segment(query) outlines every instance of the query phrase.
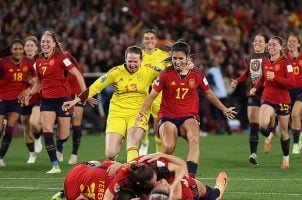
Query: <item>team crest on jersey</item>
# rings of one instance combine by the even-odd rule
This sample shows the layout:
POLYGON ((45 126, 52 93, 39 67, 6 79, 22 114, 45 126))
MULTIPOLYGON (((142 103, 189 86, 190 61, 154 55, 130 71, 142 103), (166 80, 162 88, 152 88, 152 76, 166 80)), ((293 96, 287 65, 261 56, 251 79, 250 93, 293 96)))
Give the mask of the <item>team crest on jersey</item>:
POLYGON ((29 67, 27 66, 23 66, 23 71, 28 71, 29 67))
POLYGON ((276 65, 275 65, 274 69, 275 71, 279 71, 280 69, 280 65, 278 64, 276 65))
POLYGON ((159 67, 155 66, 154 65, 154 70, 158 72, 162 71, 161 70, 159 67))
POLYGON ((195 86, 195 79, 189 79, 189 87, 194 88, 195 86))
POLYGON ((49 61, 49 65, 54 65, 55 62, 54 59, 52 59, 49 61))
POLYGON ((141 81, 143 81, 143 75, 142 74, 138 74, 137 76, 137 80, 140 82, 141 81))
POLYGON ((250 65, 252 70, 254 71, 258 71, 261 65, 260 59, 253 59, 252 58, 251 63, 250 65))

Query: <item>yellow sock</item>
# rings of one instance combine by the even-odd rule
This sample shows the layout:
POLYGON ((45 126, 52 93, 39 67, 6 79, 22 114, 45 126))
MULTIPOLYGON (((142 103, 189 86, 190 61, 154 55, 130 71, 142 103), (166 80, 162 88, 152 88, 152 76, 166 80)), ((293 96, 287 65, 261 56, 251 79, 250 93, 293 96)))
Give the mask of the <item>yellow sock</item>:
POLYGON ((155 144, 156 152, 163 152, 163 147, 161 138, 157 136, 155 136, 155 144))
POLYGON ((129 162, 138 157, 139 156, 138 152, 138 148, 135 146, 134 145, 130 146, 127 150, 127 162, 129 162))
POLYGON ((149 131, 145 131, 147 132, 143 135, 141 142, 145 144, 148 143, 149 139, 149 131))

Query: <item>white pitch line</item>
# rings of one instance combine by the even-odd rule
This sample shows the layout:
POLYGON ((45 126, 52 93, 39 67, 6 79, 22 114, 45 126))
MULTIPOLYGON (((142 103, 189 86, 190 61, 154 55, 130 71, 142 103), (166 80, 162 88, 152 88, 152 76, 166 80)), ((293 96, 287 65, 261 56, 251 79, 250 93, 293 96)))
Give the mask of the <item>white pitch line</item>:
MULTIPOLYGON (((272 178, 274 179, 264 178, 234 178, 230 177, 229 180, 234 181, 302 181, 301 177, 299 180, 299 178, 293 179, 278 179, 272 178)), ((217 178, 200 178, 198 177, 195 179, 200 180, 214 180, 217 178)))
POLYGON ((236 194, 242 194, 257 195, 277 195, 292 196, 302 196, 302 194, 300 193, 284 193, 278 192, 280 193, 276 192, 278 193, 274 192, 269 193, 261 192, 245 192, 239 191, 241 192, 232 191, 228 191, 225 193, 236 194))
MULTIPOLYGON (((265 178, 234 178, 230 177, 230 180, 233 181, 302 181, 302 178, 285 179, 281 179, 271 178, 273 179, 265 178)), ((0 180, 48 180, 46 179, 61 180, 65 178, 63 177, 58 177, 54 178, 48 177, 2 177, 4 178, 0 178, 0 180)), ((200 180, 216 180, 216 178, 206 177, 198 177, 195 179, 200 180)))
POLYGON ((45 180, 54 179, 52 180, 60 179, 64 179, 64 177, 53 178, 47 177, 34 177, 36 178, 30 177, 7 177, 3 178, 0 178, 0 180, 45 180))
POLYGON ((0 186, 0 189, 15 189, 30 190, 60 190, 63 188, 48 188, 32 187, 20 187, 4 186, 0 186))

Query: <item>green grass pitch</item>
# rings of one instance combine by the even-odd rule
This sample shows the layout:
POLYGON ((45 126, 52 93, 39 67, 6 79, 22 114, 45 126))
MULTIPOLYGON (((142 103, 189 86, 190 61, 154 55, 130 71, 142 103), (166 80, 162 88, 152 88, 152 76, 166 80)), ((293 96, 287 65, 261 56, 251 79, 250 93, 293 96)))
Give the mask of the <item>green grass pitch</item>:
MULTIPOLYGON (((287 200, 295 200, 302 199, 302 155, 291 155, 290 160, 290 169, 281 171, 280 166, 282 158, 279 138, 274 138, 272 150, 269 154, 264 154, 262 146, 263 140, 262 135, 259 147, 259 166, 252 166, 248 161, 249 152, 247 134, 235 134, 233 135, 211 135, 205 138, 201 138, 201 154, 197 177, 207 185, 213 186, 217 175, 220 171, 224 170, 228 172, 230 179, 229 184, 224 197, 225 200, 287 200)), ((61 164, 62 174, 49 175, 44 173, 50 169, 50 164, 45 149, 38 155, 37 162, 32 165, 26 164, 28 154, 22 137, 18 138, 14 138, 11 146, 5 158, 6 167, 0 168, 0 199, 11 200, 27 199, 36 200, 47 200, 61 188, 64 176, 72 166, 67 164, 70 155, 71 147, 71 141, 70 139, 64 147, 64 160, 61 164)), ((82 139, 82 143, 79 152, 79 161, 96 160, 104 160, 104 135, 95 134, 93 135, 85 135, 82 139)), ((176 151, 176 155, 185 159, 187 149, 187 145, 185 141, 179 138, 176 151)), ((125 146, 123 146, 122 151, 118 158, 119 161, 125 161, 125 146)), ((150 135, 150 152, 154 151, 153 137, 150 135)))

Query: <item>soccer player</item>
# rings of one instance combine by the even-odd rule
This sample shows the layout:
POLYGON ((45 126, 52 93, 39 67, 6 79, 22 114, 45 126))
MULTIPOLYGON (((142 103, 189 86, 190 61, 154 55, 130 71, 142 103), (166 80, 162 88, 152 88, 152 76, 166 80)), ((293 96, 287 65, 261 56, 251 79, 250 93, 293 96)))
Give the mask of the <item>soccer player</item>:
POLYGON ((62 140, 67 140, 70 133, 70 114, 65 112, 61 109, 63 102, 67 100, 69 94, 65 84, 66 79, 65 74, 66 71, 75 75, 82 91, 86 90, 85 82, 81 74, 78 70, 66 56, 63 51, 59 42, 53 32, 47 31, 43 33, 41 40, 41 46, 42 54, 36 61, 35 65, 37 73, 36 79, 37 80, 29 95, 26 99, 27 103, 29 101, 32 95, 37 93, 41 90, 41 119, 45 144, 51 163, 52 169, 46 173, 60 173, 61 171, 58 160, 56 156, 56 147, 53 136, 54 134, 54 128, 55 120, 57 119, 59 129, 58 133, 59 133, 58 137, 62 140))
MULTIPOLYGON (((73 142, 71 155, 68 164, 76 164, 78 159, 77 155, 81 140, 82 134, 82 130, 81 126, 83 114, 83 104, 79 103, 77 103, 74 108, 74 114, 71 119, 72 123, 72 131, 73 129, 72 138, 72 142, 73 142)), ((70 91, 69 92, 72 98, 74 98, 81 93, 81 89, 79 85, 75 76, 69 73, 67 75, 66 81, 67 87, 68 87, 70 91)), ((65 140, 60 140, 62 139, 57 138, 57 157, 60 162, 64 161, 63 160, 63 144, 65 140)), ((66 52, 65 53, 65 54, 81 73, 82 75, 83 70, 77 61, 70 53, 66 52)))
POLYGON ((24 93, 26 93, 26 89, 29 83, 28 79, 34 76, 33 63, 31 59, 24 56, 24 44, 22 40, 16 39, 11 42, 10 49, 11 55, 4 57, 0 62, 0 77, 1 81, 0 88, 0 130, 2 130, 4 118, 7 117, 7 123, 4 135, 2 139, 0 150, 0 166, 6 166, 3 159, 9 147, 12 140, 12 134, 14 126, 16 125, 19 118, 20 108, 20 104, 19 97, 24 93))
POLYGON ((259 113, 259 125, 261 133, 266 137, 270 135, 269 125, 271 118, 277 113, 278 124, 280 135, 281 145, 283 153, 283 158, 281 166, 282 169, 286 169, 289 168, 289 149, 290 139, 288 133, 288 127, 290 112, 290 106, 291 102, 289 94, 288 89, 295 86, 295 79, 292 66, 282 54, 283 44, 282 38, 276 36, 269 38, 268 46, 269 58, 263 60, 262 75, 258 81, 253 87, 250 91, 250 95, 255 95, 255 93, 264 83, 264 89, 261 98, 261 105, 259 113))
MULTIPOLYGON (((164 61, 168 56, 168 53, 158 48, 156 48, 157 40, 157 34, 155 30, 153 29, 148 29, 143 33, 142 43, 144 46, 143 51, 142 49, 143 55, 143 59, 141 65, 144 66, 150 67, 155 66, 163 70, 166 68, 164 61)), ((156 99, 154 101, 151 107, 151 114, 153 118, 155 142, 156 152, 162 152, 162 142, 158 133, 157 118, 157 114, 159 110, 161 99, 161 92, 156 99)), ((149 141, 148 138, 148 131, 146 131, 146 132, 142 139, 141 144, 139 151, 139 155, 146 155, 148 152, 149 141)))
POLYGON ((153 86, 151 93, 148 96, 143 105, 137 118, 137 122, 142 121, 146 113, 150 108, 153 101, 162 90, 163 95, 159 113, 159 134, 163 141, 164 153, 173 154, 175 149, 177 138, 179 136, 184 137, 188 142, 187 166, 191 177, 195 177, 197 169, 200 154, 199 143, 199 132, 198 101, 197 89, 200 88, 208 99, 212 103, 222 111, 226 117, 232 119, 236 113, 234 107, 228 108, 223 105, 215 95, 211 89, 205 77, 199 69, 195 67, 192 69, 187 69, 187 65, 190 55, 190 46, 186 43, 180 40, 175 43, 171 46, 171 57, 169 58, 173 64, 162 72, 153 86))
POLYGON ((160 70, 158 67, 141 66, 142 56, 142 52, 140 48, 136 46, 127 47, 125 54, 125 61, 126 63, 113 68, 107 73, 99 78, 90 86, 88 90, 80 95, 72 101, 65 102, 62 108, 70 108, 78 102, 88 100, 95 95, 101 92, 106 86, 113 85, 116 89, 110 101, 109 114, 107 119, 106 136, 106 143, 105 152, 107 159, 114 160, 118 154, 120 150, 121 143, 124 138, 127 138, 127 161, 131 161, 138 156, 138 146, 143 135, 148 126, 149 111, 146 114, 146 121, 136 124, 135 123, 136 117, 142 104, 148 93, 149 87, 158 75, 160 70), (87 99, 87 93, 89 93, 87 99))
MULTIPOLYGON (((254 52, 248 56, 246 60, 247 68, 245 72, 240 76, 231 82, 231 87, 235 88, 238 84, 244 81, 248 80, 248 91, 255 85, 260 78, 262 74, 262 66, 263 60, 269 57, 269 53, 266 50, 268 39, 266 35, 260 33, 256 35, 253 42, 253 46, 254 52)), ((250 149, 250 153, 249 162, 253 164, 258 166, 257 151, 259 141, 259 137, 258 133, 259 129, 259 111, 261 104, 260 100, 263 89, 262 86, 254 96, 248 96, 248 105, 247 110, 250 127, 249 143, 250 149)), ((271 147, 271 143, 267 143, 269 147, 271 147)), ((270 149, 266 149, 265 152, 266 152, 270 149)))
POLYGON ((293 135, 293 146, 292 153, 295 154, 299 154, 301 149, 301 143, 299 144, 300 133, 301 129, 301 123, 302 101, 302 55, 300 51, 299 52, 300 46, 300 41, 298 37, 294 35, 290 35, 288 38, 287 43, 287 47, 288 51, 286 54, 287 61, 291 63, 293 67, 293 71, 295 76, 296 84, 294 88, 289 90, 290 95, 292 104, 293 105, 291 115, 291 127, 293 135))
MULTIPOLYGON (((40 112, 39 102, 40 102, 39 94, 37 94, 37 97, 33 98, 29 105, 25 105, 24 100, 26 96, 31 91, 29 87, 26 93, 22 93, 18 96, 21 101, 21 111, 20 113, 21 117, 21 121, 24 133, 25 142, 29 152, 29 157, 27 161, 28 164, 33 164, 36 160, 36 153, 41 152, 42 148, 41 139, 40 135, 41 135, 40 112)), ((25 56, 35 61, 38 56, 38 39, 34 36, 27 36, 24 41, 24 46, 25 56)), ((31 85, 29 83, 28 87, 31 85)), ((35 76, 35 74, 32 75, 35 76)))

